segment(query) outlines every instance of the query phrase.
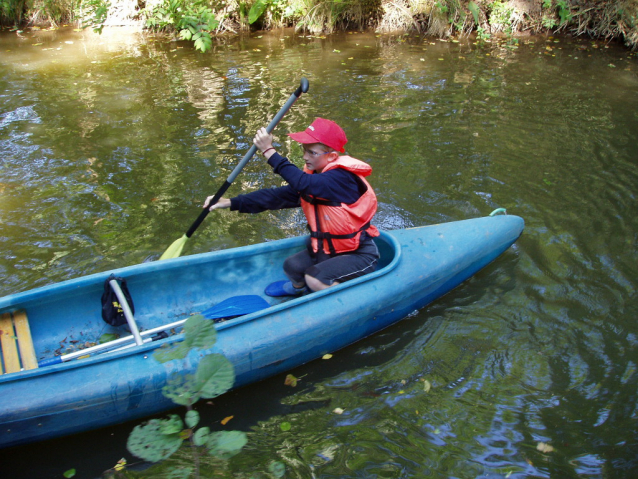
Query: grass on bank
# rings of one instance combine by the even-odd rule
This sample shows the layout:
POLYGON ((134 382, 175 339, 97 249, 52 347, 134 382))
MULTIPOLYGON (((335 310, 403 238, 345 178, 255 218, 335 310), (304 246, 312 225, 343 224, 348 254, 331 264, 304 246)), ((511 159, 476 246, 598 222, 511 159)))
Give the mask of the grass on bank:
POLYGON ((0 0, 0 23, 5 26, 22 27, 26 25, 56 25, 75 23, 98 30, 105 25, 125 25, 136 24, 148 29, 173 33, 184 39, 193 41, 198 49, 205 51, 209 49, 212 35, 243 30, 292 27, 315 34, 346 30, 373 29, 380 32, 416 32, 440 38, 465 35, 475 32, 483 39, 496 35, 538 34, 543 32, 572 34, 625 42, 631 49, 638 49, 638 1, 634 0, 246 0, 0 0))

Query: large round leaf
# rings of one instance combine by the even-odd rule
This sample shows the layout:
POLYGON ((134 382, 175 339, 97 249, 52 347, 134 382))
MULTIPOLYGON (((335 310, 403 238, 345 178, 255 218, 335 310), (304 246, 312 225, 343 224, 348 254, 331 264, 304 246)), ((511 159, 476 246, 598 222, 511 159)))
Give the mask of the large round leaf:
POLYGON ((168 435, 177 434, 181 432, 184 428, 184 424, 180 416, 175 414, 171 414, 168 418, 161 421, 160 430, 161 434, 168 435))
POLYGON ((172 373, 166 384, 162 389, 162 394, 167 398, 179 405, 187 406, 195 404, 200 399, 199 388, 196 382, 194 375, 188 374, 172 373))
POLYGON ((201 315, 197 315, 189 318, 184 325, 184 344, 189 348, 206 349, 210 348, 215 344, 217 333, 214 322, 206 319, 201 315))
POLYGON ((247 442, 247 437, 245 433, 240 431, 220 431, 210 434, 207 445, 210 454, 223 459, 227 459, 235 455, 240 452, 247 442))
POLYGON ((182 440, 178 434, 163 434, 161 431, 165 421, 154 419, 143 425, 139 425, 134 428, 127 441, 127 448, 130 453, 147 461, 156 462, 169 458, 180 447, 182 440))
POLYGON ((213 398, 222 394, 227 391, 233 386, 235 379, 234 368, 232 364, 227 358, 220 354, 212 354, 202 358, 195 375, 195 381, 198 387, 200 398, 213 398))
POLYGON ((185 322, 183 330, 184 335, 183 340, 170 346, 163 346, 154 352, 153 356, 158 362, 163 363, 173 360, 180 359, 184 359, 192 349, 207 349, 212 347, 216 341, 217 332, 213 321, 204 319, 202 315, 196 315, 191 317, 185 322))

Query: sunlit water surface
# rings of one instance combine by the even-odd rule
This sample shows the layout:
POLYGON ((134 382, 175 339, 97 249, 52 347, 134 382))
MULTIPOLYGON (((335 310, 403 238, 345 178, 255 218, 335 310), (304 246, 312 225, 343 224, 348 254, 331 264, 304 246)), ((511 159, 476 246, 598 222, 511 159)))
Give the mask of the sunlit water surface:
MULTIPOLYGON (((198 54, 189 45, 117 30, 98 35, 69 31, 0 34, 0 292, 4 295, 100 271, 155 259, 194 222, 204 198, 217 190, 251 144, 254 131, 267 124, 305 75, 311 90, 298 101, 276 130, 280 150, 298 162, 301 152, 284 133, 303 129, 318 115, 341 123, 349 136, 348 153, 373 165, 371 181, 381 200, 376 224, 392 229, 479 217, 501 206, 525 219, 526 231, 512 249, 461 287, 387 331, 290 373, 302 379, 294 390, 279 377, 231 393, 199 408, 214 429, 223 417, 234 416, 226 427, 248 431, 249 445, 226 465, 203 466, 227 477, 275 477, 283 464, 286 477, 454 477, 627 478, 638 474, 638 339, 637 308, 638 61, 624 48, 583 39, 541 37, 519 41, 518 48, 357 33, 315 38, 287 31, 219 40, 211 54, 198 54)), ((77 477, 96 477, 123 457, 135 462, 124 446, 132 424, 0 452, 3 477, 57 477, 74 467, 77 477)), ((189 242, 184 255, 305 234, 303 216, 295 211, 246 216, 226 211, 211 214, 189 242)), ((260 158, 254 158, 232 185, 232 194, 281 184, 260 158)), ((187 464, 189 455, 179 453, 176 460, 187 464)))

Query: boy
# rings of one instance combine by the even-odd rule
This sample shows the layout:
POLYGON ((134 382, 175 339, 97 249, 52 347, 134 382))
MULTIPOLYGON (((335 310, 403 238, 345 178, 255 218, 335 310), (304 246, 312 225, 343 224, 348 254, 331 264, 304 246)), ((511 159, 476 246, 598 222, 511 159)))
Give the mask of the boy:
MULTIPOLYGON (((271 283, 264 292, 272 297, 299 295, 309 290, 318 291, 374 271, 380 253, 372 239, 380 234, 370 222, 376 212, 377 204, 376 195, 364 177, 369 175, 373 169, 367 164, 344 154, 347 141, 345 133, 335 122, 317 117, 305 131, 288 135, 303 146, 305 166, 302 170, 277 153, 272 145, 273 137, 263 128, 256 133, 254 142, 275 172, 289 184, 282 187, 264 189, 229 199, 222 198, 209 209, 229 208, 242 213, 253 213, 301 206, 306 216, 310 235, 306 249, 286 259, 283 268, 288 280, 271 283)), ((206 199, 205 206, 211 201, 211 196, 206 199)))

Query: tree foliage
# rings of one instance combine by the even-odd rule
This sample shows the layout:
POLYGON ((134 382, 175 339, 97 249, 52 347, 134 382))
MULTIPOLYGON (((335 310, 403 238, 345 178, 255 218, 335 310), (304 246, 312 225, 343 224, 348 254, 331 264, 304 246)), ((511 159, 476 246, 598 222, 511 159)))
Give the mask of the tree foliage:
POLYGON ((122 23, 122 15, 127 16, 132 21, 143 21, 146 28, 173 34, 184 40, 192 41, 196 49, 203 52, 211 50, 213 36, 219 32, 240 29, 291 26, 314 33, 328 33, 335 30, 373 28, 379 31, 411 31, 439 37, 477 33, 480 39, 489 39, 491 35, 500 34, 563 32, 602 38, 623 40, 633 48, 638 48, 638 2, 633 0, 484 0, 256 0, 229 2, 216 0, 0 0, 0 20, 3 24, 52 23, 75 21, 98 31, 118 12, 126 12, 118 17, 118 23, 122 23))
POLYGON ((202 52, 208 51, 212 45, 211 33, 220 25, 214 13, 208 2, 201 0, 161 0, 158 4, 145 7, 146 26, 151 29, 177 33, 181 39, 193 42, 196 49, 202 52))

